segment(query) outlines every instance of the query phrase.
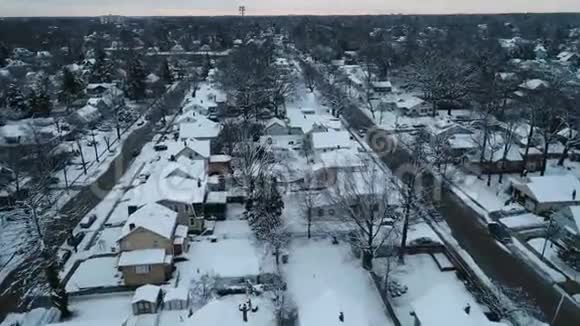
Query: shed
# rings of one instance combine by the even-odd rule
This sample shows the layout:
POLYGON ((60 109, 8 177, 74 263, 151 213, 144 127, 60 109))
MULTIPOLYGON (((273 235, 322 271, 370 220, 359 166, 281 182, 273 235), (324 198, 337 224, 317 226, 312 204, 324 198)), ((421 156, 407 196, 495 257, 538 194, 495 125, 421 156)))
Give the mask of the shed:
POLYGON ((166 290, 163 300, 163 306, 165 310, 185 310, 189 308, 190 299, 190 295, 189 290, 185 287, 178 287, 172 288, 166 290))
POLYGON ((162 294, 161 288, 158 286, 148 284, 137 288, 132 301, 132 309, 134 315, 147 314, 151 314, 155 313, 159 310, 162 294))

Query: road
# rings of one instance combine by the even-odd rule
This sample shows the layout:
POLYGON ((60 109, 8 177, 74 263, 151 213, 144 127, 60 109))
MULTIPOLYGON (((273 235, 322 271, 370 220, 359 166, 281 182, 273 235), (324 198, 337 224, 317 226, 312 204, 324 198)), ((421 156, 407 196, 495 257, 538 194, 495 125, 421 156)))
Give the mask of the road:
MULTIPOLYGON (((454 237, 462 247, 472 256, 488 277, 503 285, 514 288, 521 288, 532 298, 542 311, 547 320, 551 320, 561 298, 560 293, 547 281, 524 261, 513 255, 489 235, 486 227, 480 223, 480 218, 477 212, 467 205, 444 184, 441 193, 441 201, 435 206, 450 228, 454 237)), ((580 311, 572 302, 565 300, 553 326, 580 326, 580 311)), ((346 111, 344 116, 355 130, 373 128, 374 124, 363 112, 353 105, 346 111)), ((409 162, 410 156, 402 146, 398 146, 395 152, 387 155, 381 155, 382 161, 388 166, 391 171, 395 171, 402 165, 409 162)), ((423 184, 433 184, 433 175, 425 175, 423 184)))
MULTIPOLYGON (((71 233, 67 230, 72 230, 89 211, 93 209, 116 184, 130 166, 134 158, 133 152, 142 148, 144 144, 151 141, 155 133, 153 128, 163 115, 179 109, 189 85, 188 81, 181 81, 179 86, 166 94, 152 106, 149 112, 150 116, 149 123, 129 135, 124 142, 121 152, 105 173, 101 175, 94 185, 88 185, 77 195, 64 205, 58 214, 63 217, 50 222, 45 230, 47 247, 59 247, 71 233), (100 190, 98 194, 94 191, 95 187, 100 190)), ((23 303, 28 302, 31 298, 26 297, 32 288, 39 283, 32 279, 35 275, 29 275, 29 264, 38 262, 26 260, 11 273, 0 286, 0 321, 7 312, 17 311, 23 307, 23 303)))

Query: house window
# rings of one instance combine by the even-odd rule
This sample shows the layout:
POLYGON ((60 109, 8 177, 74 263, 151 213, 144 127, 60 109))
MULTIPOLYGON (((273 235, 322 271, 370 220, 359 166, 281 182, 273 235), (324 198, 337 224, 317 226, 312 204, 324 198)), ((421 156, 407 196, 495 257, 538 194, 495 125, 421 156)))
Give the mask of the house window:
POLYGON ((330 216, 334 216, 335 214, 335 210, 334 209, 330 209, 329 208, 328 213, 330 216))
POLYGON ((319 210, 318 208, 318 216, 320 217, 324 216, 324 209, 320 208, 319 210))
POLYGON ((151 270, 151 266, 149 265, 137 265, 139 266, 135 266, 135 273, 138 274, 146 274, 150 272, 151 270))

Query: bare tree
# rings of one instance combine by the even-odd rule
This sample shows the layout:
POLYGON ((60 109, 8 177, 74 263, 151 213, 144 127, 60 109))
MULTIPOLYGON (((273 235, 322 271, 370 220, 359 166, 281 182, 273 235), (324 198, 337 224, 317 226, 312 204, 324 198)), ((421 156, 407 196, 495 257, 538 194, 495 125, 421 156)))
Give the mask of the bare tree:
POLYGON ((580 144, 580 114, 578 113, 577 106, 580 102, 580 93, 576 93, 566 100, 566 107, 562 111, 562 118, 565 129, 558 132, 558 136, 562 139, 564 148, 558 163, 559 166, 563 166, 565 161, 568 157, 569 151, 580 144))
POLYGON ((217 275, 210 273, 204 273, 198 278, 193 279, 190 284, 189 288, 191 295, 191 304, 194 308, 198 308, 202 307, 209 302, 209 300, 213 297, 216 284, 217 275))
POLYGON ((546 325, 537 320, 535 316, 542 316, 542 313, 534 301, 520 288, 512 288, 493 283, 490 287, 483 288, 478 294, 480 300, 486 304, 502 318, 512 321, 515 325, 528 326, 537 326, 546 325))
MULTIPOLYGON (((503 114, 502 129, 503 147, 503 151, 501 160, 501 164, 507 163, 508 156, 511 151, 514 144, 516 131, 520 124, 520 114, 519 110, 510 110, 512 111, 503 114)), ((500 185, 503 181, 504 172, 505 170, 503 165, 500 171, 498 183, 499 181, 500 185)))
POLYGON ((376 252, 395 232, 395 228, 385 227, 385 221, 393 219, 392 197, 395 192, 392 185, 382 171, 375 167, 369 167, 366 171, 354 173, 340 174, 335 184, 329 187, 325 192, 328 202, 338 210, 337 216, 345 222, 354 226, 354 230, 351 237, 352 245, 362 252, 362 264, 364 268, 371 269, 376 252))
POLYGON ((439 104, 446 102, 455 102, 463 99, 467 97, 473 88, 473 84, 475 76, 475 70, 473 66, 461 60, 435 50, 425 52, 411 67, 411 73, 418 87, 422 89, 424 99, 432 102, 433 106, 432 115, 436 117, 439 104))

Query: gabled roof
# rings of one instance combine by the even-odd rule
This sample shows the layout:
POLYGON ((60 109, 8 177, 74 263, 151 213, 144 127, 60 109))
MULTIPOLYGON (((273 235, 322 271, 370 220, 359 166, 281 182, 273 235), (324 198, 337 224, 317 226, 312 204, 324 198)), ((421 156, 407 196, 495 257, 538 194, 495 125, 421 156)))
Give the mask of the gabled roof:
POLYGON ((171 239, 177 223, 177 213, 164 206, 155 203, 151 203, 139 208, 135 213, 131 214, 122 229, 119 239, 120 240, 124 238, 135 230, 141 228, 147 230, 167 239, 171 239), (131 229, 131 224, 135 225, 132 231, 131 229))
POLYGON ((196 153, 205 158, 209 158, 210 154, 210 140, 198 140, 193 138, 191 139, 186 139, 181 141, 173 142, 169 142, 165 144, 168 146, 167 153, 170 155, 174 155, 176 156, 181 153, 187 148, 191 149, 196 153))
POLYGON ((212 121, 203 116, 197 115, 197 119, 195 122, 183 123, 180 124, 179 138, 182 139, 213 138, 216 138, 221 130, 220 124, 212 121))
POLYGON ((186 287, 180 286, 182 287, 171 288, 167 288, 165 292, 164 299, 163 297, 164 302, 168 302, 176 300, 179 301, 186 301, 188 300, 190 295, 189 293, 189 289, 186 287))
POLYGON ((144 301, 147 302, 156 303, 160 293, 161 289, 159 286, 158 286, 147 284, 137 288, 134 296, 132 302, 133 303, 144 301))
POLYGON ((574 191, 580 192, 580 181, 575 176, 569 175, 563 175, 561 176, 551 176, 529 177, 529 181, 526 183, 520 183, 514 182, 514 187, 523 192, 535 200, 540 203, 546 203, 569 202, 575 201, 580 203, 580 195, 574 201, 572 195, 574 191))
POLYGON ((286 123, 280 119, 276 118, 271 118, 265 125, 265 129, 267 129, 274 125, 279 125, 283 127, 286 127, 286 123))

